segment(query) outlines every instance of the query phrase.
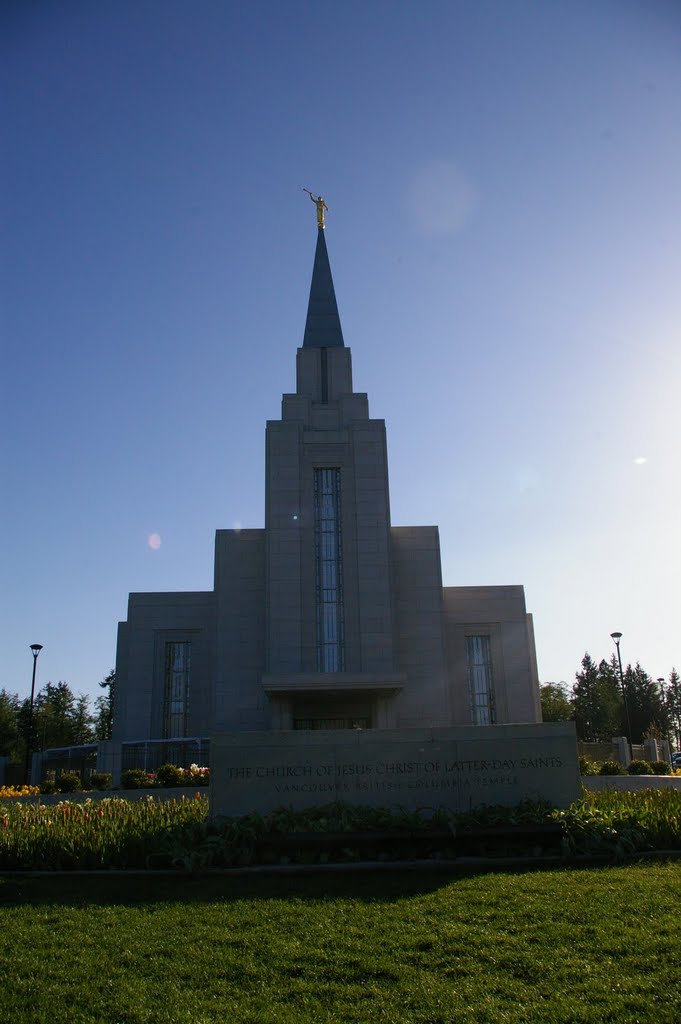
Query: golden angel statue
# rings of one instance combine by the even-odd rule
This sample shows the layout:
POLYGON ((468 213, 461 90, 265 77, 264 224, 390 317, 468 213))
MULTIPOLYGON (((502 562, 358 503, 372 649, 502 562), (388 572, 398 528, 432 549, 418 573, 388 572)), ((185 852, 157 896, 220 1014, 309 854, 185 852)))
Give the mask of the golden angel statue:
POLYGON ((324 212, 329 210, 321 196, 315 197, 311 191, 303 187, 303 191, 307 192, 314 203, 315 203, 317 212, 317 218, 318 228, 324 229, 325 225, 324 220, 324 212))

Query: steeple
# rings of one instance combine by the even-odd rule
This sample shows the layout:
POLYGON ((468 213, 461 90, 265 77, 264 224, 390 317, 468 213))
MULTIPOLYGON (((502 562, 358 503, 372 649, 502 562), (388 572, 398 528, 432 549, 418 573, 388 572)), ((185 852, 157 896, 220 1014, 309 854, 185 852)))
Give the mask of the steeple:
POLYGON ((344 347, 343 337, 325 239, 324 227, 322 223, 318 227, 317 240, 303 344, 303 347, 327 348, 332 347, 344 347))

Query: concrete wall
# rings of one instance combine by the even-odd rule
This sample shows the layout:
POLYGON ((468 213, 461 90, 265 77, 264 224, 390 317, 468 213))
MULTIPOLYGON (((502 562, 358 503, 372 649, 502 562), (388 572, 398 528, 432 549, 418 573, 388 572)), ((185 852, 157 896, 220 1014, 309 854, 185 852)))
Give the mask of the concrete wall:
POLYGON ((369 806, 464 810, 484 804, 516 805, 524 799, 545 800, 555 806, 567 806, 580 796, 574 722, 506 726, 372 731, 320 731, 214 734, 211 738, 211 814, 230 816, 255 812, 266 813, 283 806, 300 809, 338 800, 369 806))
POLYGON ((443 598, 438 527, 392 527, 391 534, 394 572, 397 667, 407 675, 407 683, 397 700, 397 725, 401 727, 434 726, 452 723, 448 690, 443 622, 443 598))
POLYGON ((316 672, 317 660, 314 523, 314 471, 318 468, 340 468, 341 478, 345 670, 367 673, 391 671, 394 665, 391 553, 387 455, 384 421, 368 419, 366 396, 352 394, 350 352, 346 349, 327 350, 327 402, 321 402, 322 355, 316 348, 298 350, 297 395, 283 397, 281 421, 269 421, 266 434, 267 666, 268 673, 316 672))
POLYGON ((206 729, 257 729, 268 728, 270 723, 269 703, 260 685, 261 676, 265 668, 265 530, 219 530, 216 534, 215 575, 216 630, 211 711, 211 725, 206 729))
POLYGON ((681 791, 681 776, 627 776, 581 776, 581 782, 586 789, 597 792, 607 790, 626 792, 639 792, 646 789, 675 789, 681 791))
POLYGON ((163 736, 164 664, 166 642, 192 641, 191 685, 188 700, 188 735, 205 735, 211 727, 211 703, 214 657, 214 596, 212 592, 130 593, 127 622, 120 624, 116 671, 117 675, 113 740, 153 738, 163 736))
POLYGON ((303 584, 309 585, 309 567, 302 564, 301 530, 310 528, 304 521, 306 514, 301 493, 302 424, 295 422, 276 422, 267 423, 266 443, 266 664, 268 671, 301 671, 303 662, 310 660, 310 639, 303 637, 303 584))
POLYGON ((445 629, 450 691, 452 698, 453 721, 463 723, 471 721, 468 691, 468 671, 466 651, 466 637, 470 635, 490 635, 497 718, 498 723, 513 722, 539 722, 541 718, 538 696, 536 665, 530 644, 523 586, 500 586, 496 587, 445 587, 444 592, 445 629))
POLYGON ((393 670, 395 665, 393 629, 393 575, 391 561, 390 520, 386 434, 383 420, 372 420, 350 426, 351 469, 354 495, 343 515, 344 533, 344 563, 356 578, 356 583, 346 595, 347 609, 351 619, 355 619, 360 652, 358 670, 362 672, 380 672, 393 670))

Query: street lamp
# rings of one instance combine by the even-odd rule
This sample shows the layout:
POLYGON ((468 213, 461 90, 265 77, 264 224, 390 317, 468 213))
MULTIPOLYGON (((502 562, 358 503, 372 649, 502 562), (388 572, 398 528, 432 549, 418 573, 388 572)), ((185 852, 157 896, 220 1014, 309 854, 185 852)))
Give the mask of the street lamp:
POLYGON ((620 640, 622 636, 621 632, 616 631, 610 634, 616 645, 619 668, 620 681, 627 724, 628 735, 627 738, 631 746, 632 740, 631 727, 628 706, 626 696, 620 650, 620 640))
MULTIPOLYGON (((666 681, 664 677, 657 677, 657 681, 660 691, 660 707, 663 718, 666 718, 665 709, 665 683, 666 681)), ((665 738, 670 745, 670 751, 671 749, 671 734, 668 732, 665 738)), ((672 724, 667 720, 668 728, 672 724)))
POLYGON ((30 760, 32 752, 31 748, 33 717, 36 670, 37 659, 40 652, 43 648, 41 644, 33 644, 29 646, 33 656, 33 663, 31 692, 29 708, 28 724, 26 744, 26 752, 24 776, 26 784, 29 784, 30 760))

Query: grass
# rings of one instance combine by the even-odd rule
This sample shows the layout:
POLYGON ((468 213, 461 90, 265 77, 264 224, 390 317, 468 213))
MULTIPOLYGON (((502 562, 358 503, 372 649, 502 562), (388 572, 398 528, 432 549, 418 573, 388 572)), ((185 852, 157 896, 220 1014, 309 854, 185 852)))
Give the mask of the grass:
POLYGON ((318 1024, 673 1024, 681 1004, 681 862, 667 862, 592 869, 474 875, 453 879, 430 873, 327 875, 291 878, 165 877, 19 877, 0 879, 0 945, 5 983, 0 987, 0 1020, 26 1024, 318 1024))

